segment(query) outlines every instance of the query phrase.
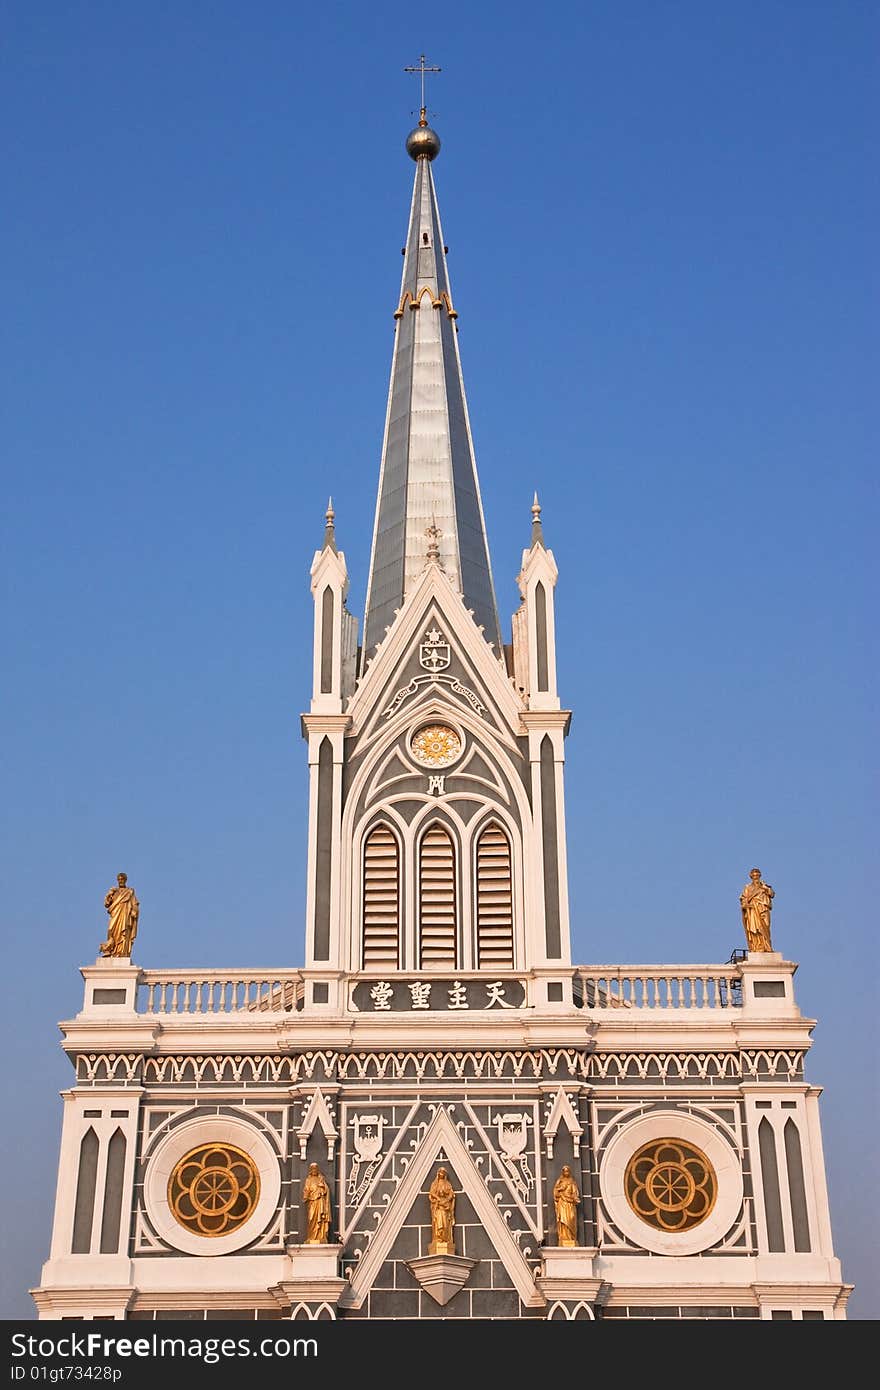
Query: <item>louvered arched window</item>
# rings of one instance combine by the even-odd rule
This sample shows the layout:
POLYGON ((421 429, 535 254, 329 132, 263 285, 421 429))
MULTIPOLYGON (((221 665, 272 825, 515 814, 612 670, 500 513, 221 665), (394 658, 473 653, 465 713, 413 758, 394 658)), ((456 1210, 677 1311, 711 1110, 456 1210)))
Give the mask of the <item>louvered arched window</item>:
POLYGON ((379 824, 371 830, 365 842, 363 880, 363 966, 367 969, 374 967, 397 969, 399 965, 399 905, 400 893, 399 852, 396 838, 387 825, 379 824))
POLYGON ((480 833, 476 848, 476 914, 477 960, 478 968, 512 969, 514 964, 512 883, 510 842, 501 827, 492 821, 480 833))
POLYGON ((419 862, 419 968, 455 968, 457 964, 456 895, 456 872, 454 844, 448 832, 439 824, 431 825, 421 839, 419 862))

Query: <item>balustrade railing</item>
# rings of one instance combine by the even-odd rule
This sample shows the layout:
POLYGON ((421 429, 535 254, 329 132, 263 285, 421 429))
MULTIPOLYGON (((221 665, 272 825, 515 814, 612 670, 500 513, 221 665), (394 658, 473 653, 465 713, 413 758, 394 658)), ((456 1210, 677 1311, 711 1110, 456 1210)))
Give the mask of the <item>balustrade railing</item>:
POLYGON ((268 1012, 273 1013, 292 1012, 301 1006, 303 991, 302 975, 297 971, 271 972, 245 970, 232 972, 217 969, 196 971, 142 971, 138 989, 138 1012, 165 1014, 207 1015, 268 1012))
POLYGON ((738 1008, 742 1006, 742 985, 740 973, 733 966, 687 965, 672 969, 657 965, 577 967, 575 973, 575 991, 583 1008, 598 1009, 706 1010, 738 1008))
MULTIPOLYGON (((742 1007, 741 976, 735 964, 721 965, 685 965, 672 969, 658 965, 612 966, 580 966, 573 969, 573 992, 575 1005, 590 1010, 716 1010, 742 1007)), ((142 970, 138 987, 138 1012, 165 1015, 217 1015, 294 1012, 302 1008, 304 989, 301 971, 214 970, 190 971, 142 970)))

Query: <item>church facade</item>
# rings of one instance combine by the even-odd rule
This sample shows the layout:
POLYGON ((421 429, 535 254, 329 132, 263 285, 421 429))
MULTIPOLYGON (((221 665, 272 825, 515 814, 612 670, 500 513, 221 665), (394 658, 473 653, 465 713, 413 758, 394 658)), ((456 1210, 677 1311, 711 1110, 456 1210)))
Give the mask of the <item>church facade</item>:
POLYGON ((65 1093, 52 1248, 33 1296, 40 1319, 844 1319, 849 1291, 833 1251, 816 1087, 804 1075, 814 1021, 801 1015, 793 988, 796 965, 770 946, 770 891, 755 870, 743 907, 749 948, 725 964, 573 965, 570 949, 564 774, 569 715, 556 688, 555 559, 545 542, 538 498, 517 578, 521 600, 505 643, 497 609, 433 172, 440 145, 424 114, 406 144, 416 168, 399 299, 364 623, 347 610, 349 575, 329 508, 323 544, 311 562, 314 626, 312 696, 302 722, 310 774, 306 934, 302 969, 153 971, 132 962, 138 902, 122 876, 105 904, 112 920, 99 960, 83 968, 84 1004, 61 1028, 76 1080, 65 1093))

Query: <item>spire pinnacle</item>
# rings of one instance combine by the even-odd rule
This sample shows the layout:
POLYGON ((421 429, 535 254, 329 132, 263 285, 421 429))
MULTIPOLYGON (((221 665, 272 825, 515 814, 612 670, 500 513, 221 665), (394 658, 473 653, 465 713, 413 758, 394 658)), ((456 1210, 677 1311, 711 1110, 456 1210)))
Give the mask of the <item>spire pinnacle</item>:
POLYGON ((440 138, 428 125, 425 92, 425 73, 440 73, 441 67, 434 65, 426 65, 425 55, 421 54, 418 66, 412 65, 405 67, 404 72, 420 76, 421 90, 420 111, 418 125, 409 135, 406 142, 407 151, 416 162, 421 158, 434 159, 440 150, 440 138))
POLYGON ((325 522, 324 549, 329 547, 334 553, 338 553, 335 538, 335 512, 333 508, 332 497, 330 497, 325 515, 325 522))
POLYGON ((457 327, 433 172, 439 141, 429 126, 412 130, 407 146, 415 164, 412 196, 395 322, 394 339, 364 619, 361 666, 363 672, 407 596, 433 561, 441 562, 445 574, 499 658, 502 642, 457 337, 457 327), (425 535, 431 518, 443 537, 425 535))
POLYGON ((532 546, 540 543, 543 547, 544 542, 543 531, 541 519, 542 508, 539 502, 537 491, 535 491, 533 503, 531 508, 532 518, 532 531, 531 542, 532 546))

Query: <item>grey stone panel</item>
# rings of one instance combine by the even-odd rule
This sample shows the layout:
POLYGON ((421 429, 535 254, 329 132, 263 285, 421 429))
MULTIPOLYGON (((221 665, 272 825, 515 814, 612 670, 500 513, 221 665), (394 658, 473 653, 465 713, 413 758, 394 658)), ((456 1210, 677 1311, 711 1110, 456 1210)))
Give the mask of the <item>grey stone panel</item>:
POLYGON ((531 768, 529 757, 529 743, 528 736, 517 736, 516 740, 520 750, 520 757, 519 766, 523 785, 528 798, 529 806, 532 807, 532 791, 531 768))
POLYGON ((545 692, 549 689, 548 676, 548 645, 547 622, 547 607, 546 592, 543 584, 539 581, 535 589, 535 606, 538 692, 545 692))
POLYGON ((222 1309, 206 1309, 204 1315, 206 1321, 252 1321, 256 1320, 256 1310, 252 1308, 233 1308, 222 1309))
POLYGON ((329 960, 330 912, 332 858, 333 794, 333 754, 330 739, 325 736, 322 740, 319 751, 318 768, 315 893, 314 950, 315 960, 329 960))
MULTIPOLYGON (((466 1224, 460 1220, 457 1209, 455 1234, 456 1240, 456 1252, 462 1254, 471 1259, 489 1260, 498 1255, 491 1239, 483 1227, 475 1222, 466 1224)), ((461 1197, 457 1201, 457 1208, 461 1206, 461 1197)))
POLYGON ((784 1142, 794 1237, 795 1250, 800 1253, 809 1252, 811 1248, 802 1156, 799 1132, 793 1119, 787 1119, 784 1128, 784 1142))
POLYGON ((332 663, 334 628, 334 609, 335 603, 333 590, 329 584, 324 589, 322 600, 322 614, 320 686, 321 693, 330 693, 332 689, 332 663))
POLYGON ((617 1307, 596 1307, 596 1319, 623 1319, 656 1320, 669 1318, 710 1320, 751 1319, 760 1317, 760 1310, 756 1307, 732 1305, 685 1305, 668 1307, 639 1305, 617 1307))
POLYGON ((126 1150, 126 1141, 121 1129, 116 1129, 109 1143, 101 1227, 100 1246, 101 1253, 116 1254, 119 1246, 126 1150))
POLYGON ((540 772, 541 784, 546 948, 548 958, 553 959, 561 956, 561 935, 557 830, 557 815, 554 754, 549 734, 542 738, 540 753, 540 772))
MULTIPOLYGON (((490 1288, 494 1286, 493 1271, 493 1260, 480 1258, 480 1262, 472 1271, 467 1282, 467 1287, 472 1290, 490 1288)), ((469 1247, 469 1242, 465 1241, 461 1252, 468 1258, 475 1258, 469 1247)))
POLYGON ((441 340, 447 386, 447 399, 460 564, 465 607, 473 610, 475 622, 482 627, 485 640, 493 645, 496 657, 502 655, 500 632, 491 573, 487 539, 480 511, 475 461, 467 435, 465 402, 461 387, 462 379, 458 366, 455 323, 443 312, 441 318, 441 340))
POLYGON ((375 545, 364 624, 363 657, 370 658, 383 637, 403 599, 411 389, 415 325, 414 313, 406 312, 397 322, 393 366, 393 380, 384 469, 378 505, 375 545))
MULTIPOLYGON (((373 1318, 402 1319, 417 1319, 420 1315, 420 1294, 418 1290, 397 1290, 388 1291, 382 1290, 373 1290, 369 1297, 369 1311, 359 1310, 362 1316, 373 1318)), ((357 1310, 346 1310, 345 1317, 356 1315, 357 1310)))
POLYGON ((516 1291, 511 1288, 505 1289, 496 1288, 491 1290, 474 1290, 472 1297, 472 1318, 516 1318, 520 1311, 520 1301, 516 1291))
POLYGON ((99 1142, 94 1129, 90 1126, 81 1140, 79 1158, 79 1165, 73 1223, 72 1254, 88 1254, 90 1249, 96 1187, 99 1146, 99 1142))
MULTIPOLYGON (((420 1227, 416 1224, 405 1224, 398 1233, 391 1256, 395 1261, 401 1262, 417 1258, 422 1252, 420 1237, 420 1227)), ((409 1281, 413 1279, 413 1287, 417 1286, 412 1276, 406 1269, 404 1264, 401 1267, 405 1276, 403 1283, 405 1287, 409 1281)))
POLYGON ((416 815, 423 807, 425 803, 424 798, 416 800, 410 800, 396 801, 394 805, 395 814, 399 816, 404 820, 406 824, 410 824, 416 815))
POLYGON ((770 1253, 780 1253, 784 1251, 784 1232, 782 1218, 780 1192, 774 1133, 769 1121, 764 1117, 760 1122, 758 1131, 763 1191, 767 1225, 768 1246, 770 1253))

